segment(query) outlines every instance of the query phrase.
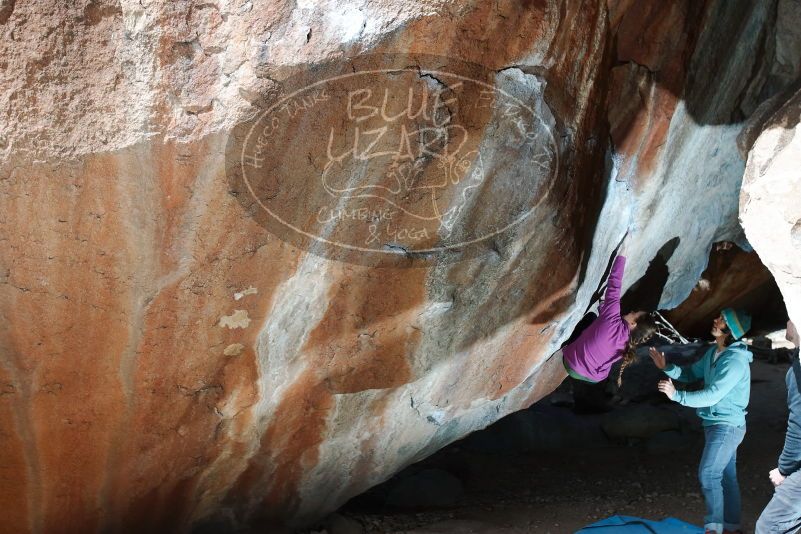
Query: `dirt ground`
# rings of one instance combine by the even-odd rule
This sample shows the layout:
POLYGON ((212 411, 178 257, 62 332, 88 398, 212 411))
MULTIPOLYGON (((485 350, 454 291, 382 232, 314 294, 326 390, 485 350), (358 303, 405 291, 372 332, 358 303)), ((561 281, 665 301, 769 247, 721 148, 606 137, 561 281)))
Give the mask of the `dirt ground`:
MULTIPOLYGON (((704 505, 696 475, 703 443, 703 436, 697 432, 691 446, 684 451, 667 454, 650 454, 641 446, 623 444, 605 448, 584 448, 516 455, 474 452, 456 442, 425 461, 428 467, 447 469, 461 480, 465 492, 454 505, 446 508, 397 512, 381 508, 372 509, 356 500, 345 506, 339 513, 361 524, 365 532, 407 534, 503 533, 572 533, 595 521, 615 514, 634 515, 656 520, 671 516, 699 525, 703 523, 704 505)), ((752 365, 752 390, 746 437, 738 452, 738 472, 742 494, 745 532, 752 532, 755 521, 773 493, 767 473, 775 466, 783 444, 787 413, 784 377, 789 365, 785 363, 772 364, 757 359, 752 365)), ((692 410, 686 408, 688 417, 695 417, 692 410)))

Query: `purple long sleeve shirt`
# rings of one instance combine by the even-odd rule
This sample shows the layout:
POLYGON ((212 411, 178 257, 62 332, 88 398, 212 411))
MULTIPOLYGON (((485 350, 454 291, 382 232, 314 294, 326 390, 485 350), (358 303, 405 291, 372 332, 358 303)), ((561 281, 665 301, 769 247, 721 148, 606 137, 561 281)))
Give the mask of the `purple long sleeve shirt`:
POLYGON ((621 316, 620 305, 622 279, 625 267, 625 256, 616 256, 608 280, 605 296, 599 307, 599 316, 571 343, 562 349, 564 362, 576 373, 596 383, 607 378, 612 365, 623 356, 623 351, 630 336, 630 329, 621 316))

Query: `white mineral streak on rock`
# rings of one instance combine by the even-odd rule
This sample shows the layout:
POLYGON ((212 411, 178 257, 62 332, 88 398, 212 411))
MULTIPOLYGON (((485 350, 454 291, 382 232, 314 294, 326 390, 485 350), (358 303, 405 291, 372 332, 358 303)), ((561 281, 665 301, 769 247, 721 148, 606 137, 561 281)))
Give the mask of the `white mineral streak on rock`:
POLYGON ((387 462, 394 466, 404 458, 397 454, 398 434, 415 435, 423 431, 422 435, 427 438, 426 425, 403 411, 395 411, 405 401, 408 408, 408 394, 404 395, 406 387, 393 390, 368 390, 352 394, 334 395, 335 404, 330 416, 328 428, 333 439, 325 440, 320 447, 320 461, 307 475, 301 488, 302 503, 306 504, 300 515, 317 513, 311 503, 321 502, 326 510, 334 510, 342 501, 386 479, 375 468, 387 462), (339 469, 356 470, 359 466, 367 479, 361 488, 349 488, 341 483, 340 477, 336 474, 339 469), (383 397, 392 411, 380 419, 360 417, 356 414, 369 412, 372 405, 383 397))
MULTIPOLYGON (((258 437, 267 426, 284 393, 303 372, 308 365, 301 350, 309 335, 325 315, 329 305, 329 286, 336 281, 338 264, 312 254, 306 254, 295 273, 278 288, 273 298, 273 304, 267 315, 271 320, 265 322, 257 338, 256 353, 259 371, 258 387, 259 391, 259 402, 251 409, 256 423, 254 437, 258 437)), ((254 440, 251 455, 257 451, 259 442, 254 440)))
POLYGON ((766 128, 757 139, 749 153, 740 201, 740 216, 748 239, 774 277, 783 295, 790 317, 796 325, 801 325, 801 126, 798 119, 801 114, 801 91, 799 91, 769 120, 766 128))
MULTIPOLYGON (((651 176, 640 177, 648 186, 638 194, 638 208, 634 216, 634 224, 640 228, 640 233, 630 248, 629 257, 635 258, 654 253, 653 246, 664 244, 677 237, 681 240, 667 263, 670 277, 660 299, 660 309, 673 308, 685 299, 707 265, 709 251, 713 242, 726 240, 733 241, 747 248, 736 215, 732 207, 738 196, 744 166, 738 155, 736 138, 742 127, 741 123, 725 125, 701 125, 695 122, 682 100, 675 110, 658 165, 651 176), (649 250, 639 248, 647 243, 649 250)), ((630 285, 644 274, 648 266, 648 261, 629 262, 623 285, 630 285)))
MULTIPOLYGON (((247 451, 233 459, 228 448, 205 470, 200 487, 209 484, 214 485, 216 477, 222 477, 228 482, 223 485, 229 489, 246 468, 249 462, 259 452, 261 439, 285 393, 297 378, 302 376, 308 365, 300 350, 308 336, 324 316, 329 304, 329 287, 336 279, 337 264, 312 254, 306 254, 293 275, 278 287, 272 297, 272 304, 266 314, 267 319, 261 326, 255 348, 256 361, 258 366, 258 403, 248 408, 253 420, 247 427, 228 431, 236 434, 235 438, 246 443, 247 451)), ((225 496, 225 492, 207 493, 202 494, 194 512, 196 521, 203 518, 210 512, 217 509, 225 496)), ((245 498, 255 510, 259 508, 258 502, 262 495, 257 492, 245 498)), ((331 469, 328 476, 337 476, 338 469, 331 469)), ((239 392, 234 391, 231 400, 232 405, 239 392)), ((359 419, 358 414, 352 412, 351 417, 359 419)), ((224 411, 226 418, 235 415, 224 411)), ((267 469, 265 475, 272 471, 267 469)))
POLYGON ((273 299, 273 305, 269 313, 270 321, 265 323, 258 337, 257 351, 259 360, 261 401, 255 412, 259 414, 270 414, 269 410, 265 406, 280 397, 280 391, 291 383, 293 377, 299 376, 304 364, 300 350, 310 333, 324 316, 328 307, 330 285, 335 282, 337 264, 312 254, 306 254, 296 272, 279 287, 273 299))

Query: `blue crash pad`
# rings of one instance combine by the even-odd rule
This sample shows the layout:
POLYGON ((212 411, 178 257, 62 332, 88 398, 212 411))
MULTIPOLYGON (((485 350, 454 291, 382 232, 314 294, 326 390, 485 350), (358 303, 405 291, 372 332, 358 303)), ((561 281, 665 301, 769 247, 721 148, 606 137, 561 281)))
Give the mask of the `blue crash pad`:
POLYGON ((580 530, 575 534, 704 534, 703 528, 692 525, 674 518, 668 518, 662 521, 652 521, 640 518, 627 516, 614 516, 595 523, 580 530))

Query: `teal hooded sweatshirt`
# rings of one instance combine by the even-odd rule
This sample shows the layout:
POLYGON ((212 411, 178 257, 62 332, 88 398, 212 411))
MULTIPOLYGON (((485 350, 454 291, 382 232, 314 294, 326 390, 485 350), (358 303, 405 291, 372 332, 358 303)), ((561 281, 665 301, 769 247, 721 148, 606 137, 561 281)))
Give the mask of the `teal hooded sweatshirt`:
POLYGON ((697 408, 697 413, 705 426, 717 424, 727 424, 740 427, 744 425, 750 396, 750 364, 754 358, 744 342, 739 341, 728 346, 719 356, 717 360, 713 361, 717 345, 712 345, 700 360, 688 367, 681 367, 671 364, 665 367, 664 372, 672 379, 683 382, 692 382, 703 379, 704 389, 697 391, 676 391, 673 400, 685 406, 697 408))

